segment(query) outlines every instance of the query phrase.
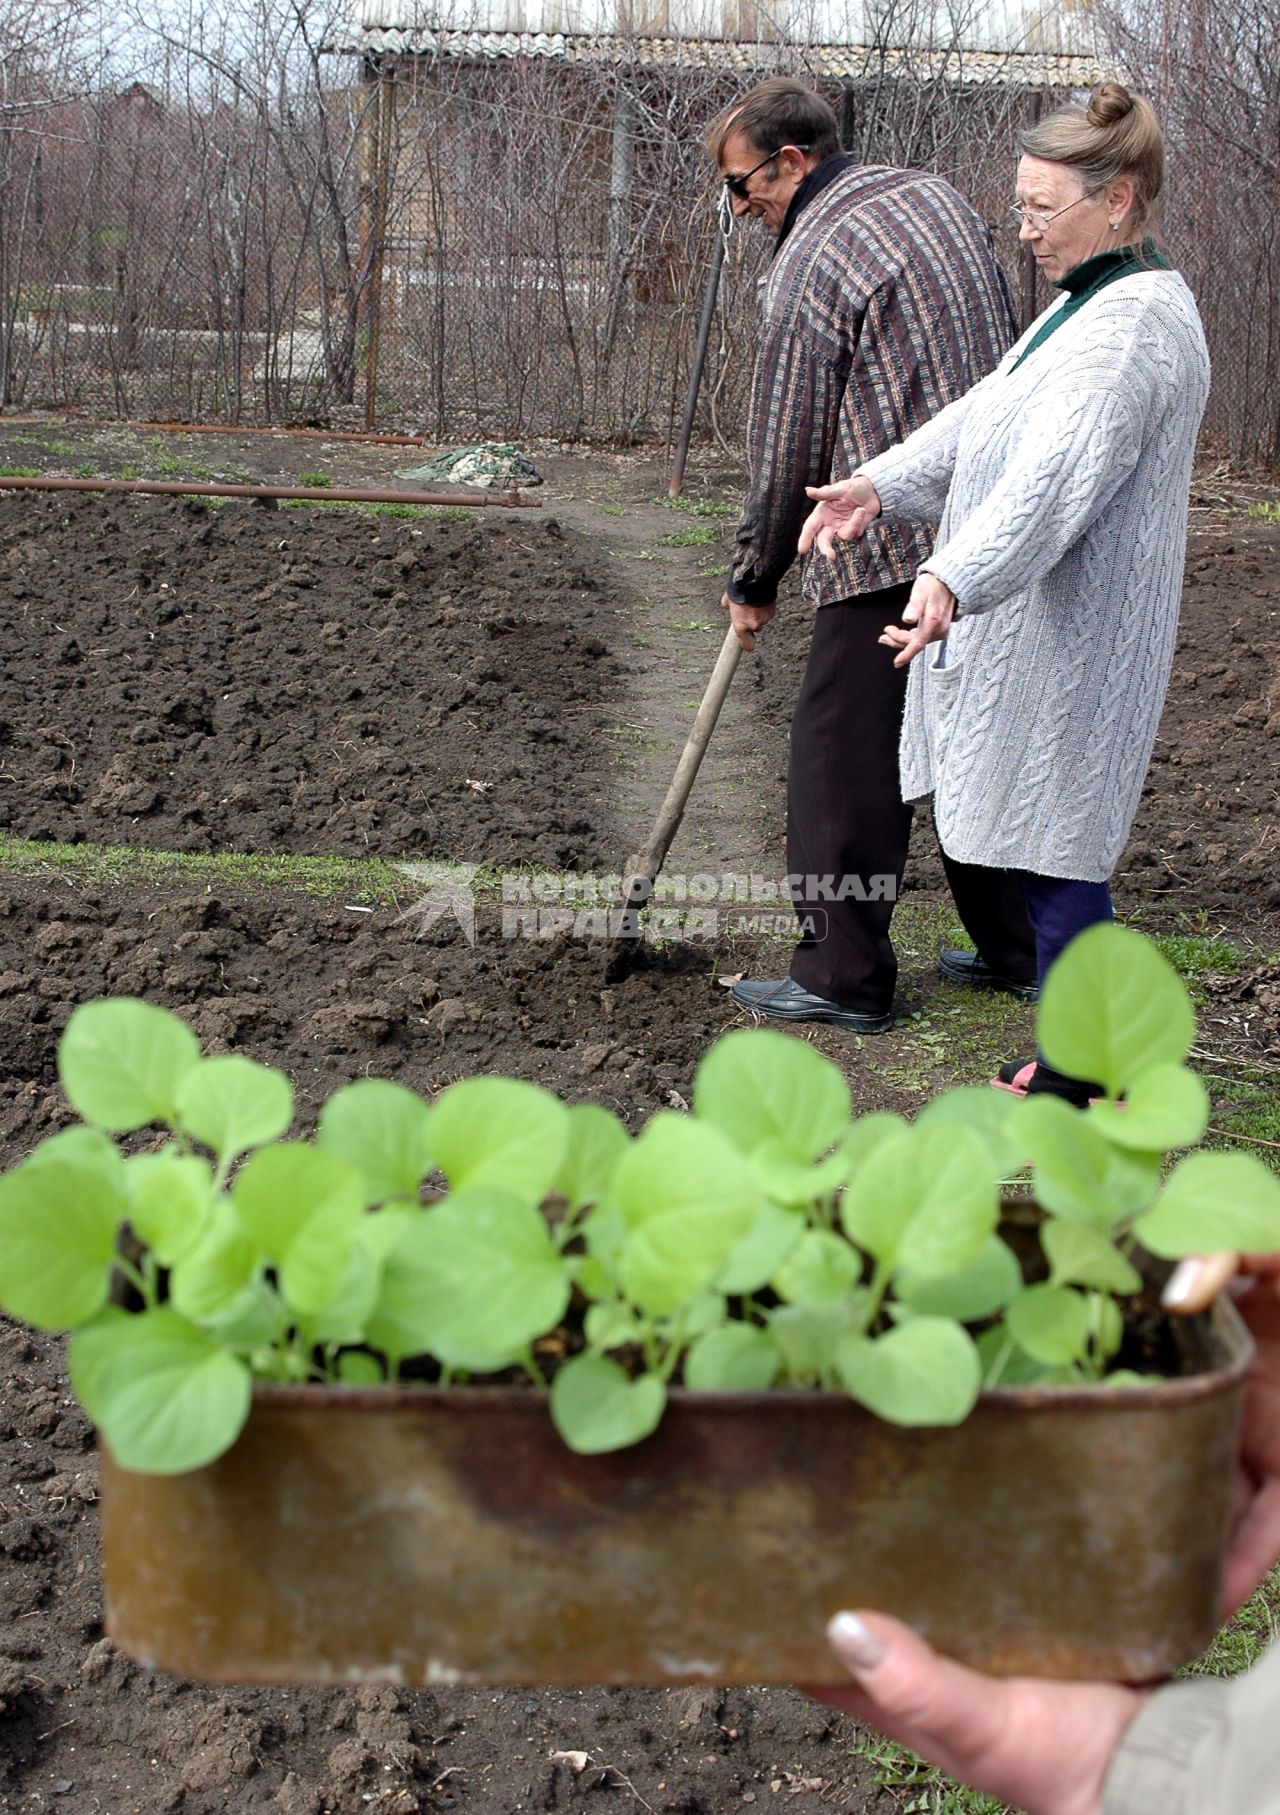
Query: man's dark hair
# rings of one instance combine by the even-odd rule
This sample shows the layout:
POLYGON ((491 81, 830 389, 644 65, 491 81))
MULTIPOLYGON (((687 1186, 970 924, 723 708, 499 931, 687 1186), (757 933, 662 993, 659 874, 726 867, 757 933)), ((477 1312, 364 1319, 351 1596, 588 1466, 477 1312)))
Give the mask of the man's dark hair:
POLYGON ((760 83, 718 117, 704 141, 711 159, 719 166, 726 140, 735 132, 741 132, 762 157, 785 145, 806 146, 819 161, 839 151, 838 121, 832 108, 818 94, 793 77, 775 76, 760 83))

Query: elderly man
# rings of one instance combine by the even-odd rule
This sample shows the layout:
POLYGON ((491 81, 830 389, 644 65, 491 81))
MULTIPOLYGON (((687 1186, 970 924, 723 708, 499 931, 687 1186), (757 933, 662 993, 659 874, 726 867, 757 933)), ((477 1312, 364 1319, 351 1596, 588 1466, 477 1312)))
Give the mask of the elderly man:
MULTIPOLYGON (((759 84, 716 122, 707 140, 736 216, 754 217, 778 242, 762 288, 760 333, 748 430, 749 485, 722 601, 746 650, 774 614, 778 582, 792 562, 809 504, 805 487, 843 476, 904 438, 990 371, 1012 341, 1009 294, 985 225, 957 192, 937 176, 860 163, 839 151, 836 116, 822 99, 796 80, 777 76, 759 84)), ((897 754, 906 678, 877 642, 885 623, 902 615, 918 564, 932 551, 932 528, 924 523, 875 524, 862 540, 838 544, 831 559, 815 551, 805 565, 803 591, 816 611, 809 658, 792 724, 788 784, 788 879, 802 934, 785 980, 739 982, 731 993, 739 1006, 784 1021, 819 1020, 869 1034, 890 1027, 897 966, 888 929, 906 860, 911 811, 900 799, 897 754)), ((1005 873, 946 861, 949 884, 977 952, 944 951, 940 968, 955 979, 1034 998, 1035 950, 1019 882, 1005 873)))

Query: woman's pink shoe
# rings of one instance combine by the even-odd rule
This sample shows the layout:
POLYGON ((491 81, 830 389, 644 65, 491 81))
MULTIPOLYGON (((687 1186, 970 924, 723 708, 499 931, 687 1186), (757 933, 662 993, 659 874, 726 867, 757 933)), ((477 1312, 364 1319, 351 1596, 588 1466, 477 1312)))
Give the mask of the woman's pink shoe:
POLYGON ((996 1076, 990 1080, 991 1086, 1020 1097, 1026 1097, 1028 1087, 1036 1071, 1037 1061, 1033 1059, 1026 1061, 1010 1061, 1000 1066, 996 1076))

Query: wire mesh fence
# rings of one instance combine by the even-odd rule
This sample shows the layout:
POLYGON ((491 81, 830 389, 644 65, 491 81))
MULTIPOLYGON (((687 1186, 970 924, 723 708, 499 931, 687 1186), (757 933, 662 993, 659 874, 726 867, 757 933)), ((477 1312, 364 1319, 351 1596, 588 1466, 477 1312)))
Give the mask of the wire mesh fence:
MULTIPOLYGON (((673 58, 653 40, 615 37, 540 56, 455 30, 414 55, 334 56, 335 22, 299 0, 223 0, 163 29, 142 21, 125 35, 134 70, 89 50, 82 27, 90 1, 0 0, 0 407, 54 407, 135 419, 416 428, 433 440, 534 435, 630 441, 669 437, 684 395, 717 212, 701 136, 714 116, 766 66, 810 76, 837 106, 847 147, 864 160, 939 170, 997 227, 1012 195, 1015 138, 1029 111, 1066 93, 1023 78, 1018 59, 988 58, 981 71, 870 51, 855 73, 832 74, 831 47, 792 43, 717 49, 673 58)), ((1170 135, 1168 243, 1199 294, 1216 366, 1207 437, 1243 464, 1280 462, 1280 409, 1272 383, 1280 324, 1280 185, 1265 163, 1278 141, 1280 32, 1224 35, 1215 79, 1197 86, 1182 46, 1187 0, 1148 0, 1113 25, 1115 47, 1163 109, 1170 135)), ((699 432, 738 445, 750 374, 756 287, 769 243, 749 228, 732 234, 699 415, 699 432)), ((1016 289, 1030 303, 1014 232, 1000 225, 996 240, 1016 289)), ((1227 0, 1194 0, 1198 22, 1227 0)))

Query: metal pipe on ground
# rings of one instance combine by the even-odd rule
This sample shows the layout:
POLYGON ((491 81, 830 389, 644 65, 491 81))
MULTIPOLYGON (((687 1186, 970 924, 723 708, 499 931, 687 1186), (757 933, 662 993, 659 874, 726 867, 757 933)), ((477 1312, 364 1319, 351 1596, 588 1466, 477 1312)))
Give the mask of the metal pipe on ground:
POLYGON ((281 438, 312 438, 330 441, 421 447, 429 444, 425 436, 298 426, 292 427, 234 424, 136 421, 99 421, 76 417, 56 419, 40 416, 9 416, 0 411, 0 430, 9 426, 84 429, 109 428, 151 433, 198 436, 203 435, 231 438, 258 436, 281 438))
POLYGON ((82 491, 104 493, 135 493, 174 496, 211 496, 326 502, 391 503, 430 507, 494 507, 518 509, 541 509, 541 501, 512 490, 498 495, 476 492, 446 492, 300 487, 221 483, 104 480, 39 476, 35 477, 0 477, 0 490, 82 491))

